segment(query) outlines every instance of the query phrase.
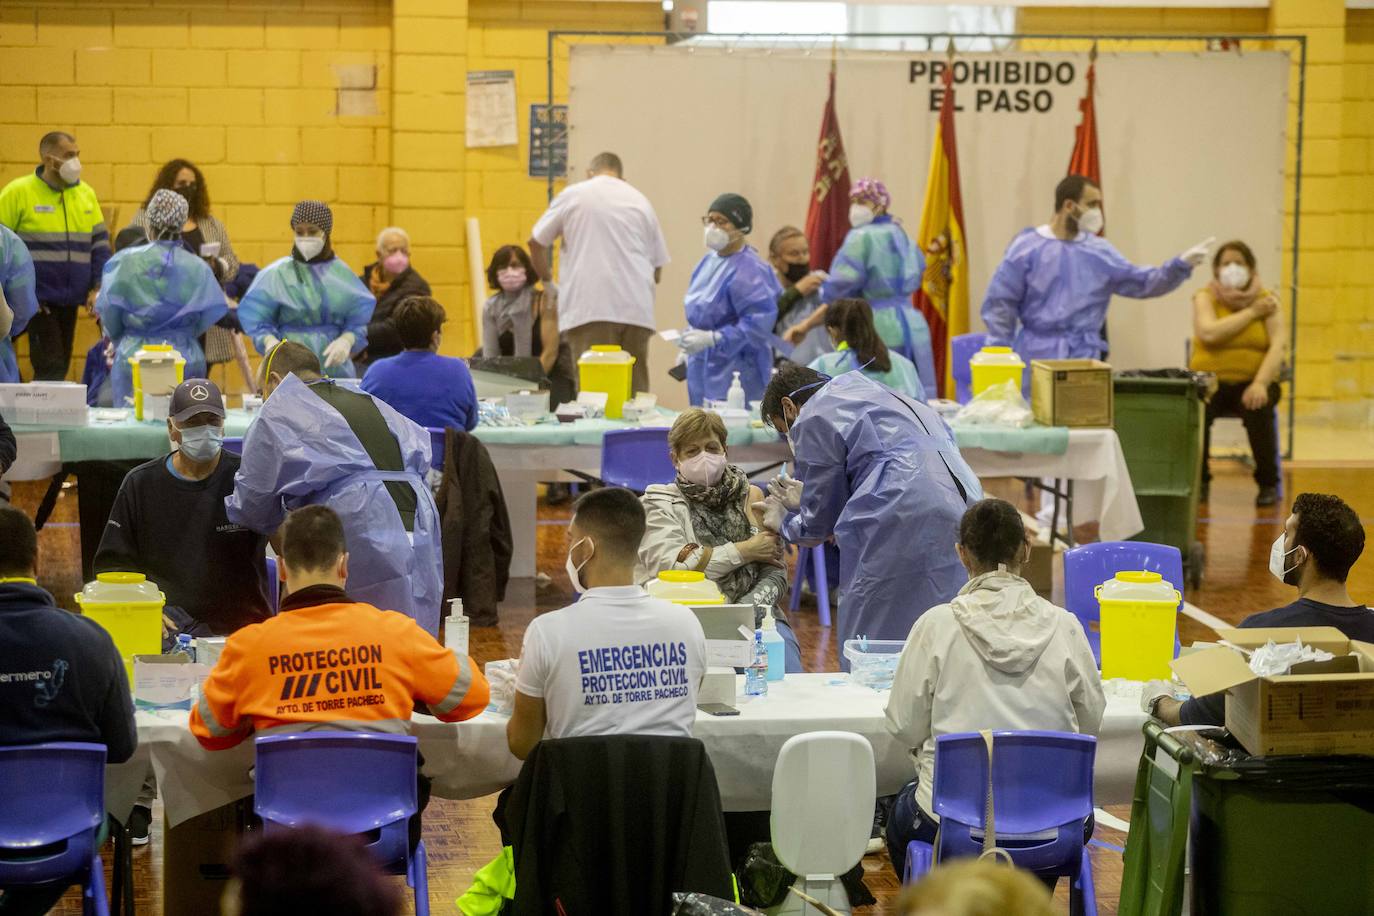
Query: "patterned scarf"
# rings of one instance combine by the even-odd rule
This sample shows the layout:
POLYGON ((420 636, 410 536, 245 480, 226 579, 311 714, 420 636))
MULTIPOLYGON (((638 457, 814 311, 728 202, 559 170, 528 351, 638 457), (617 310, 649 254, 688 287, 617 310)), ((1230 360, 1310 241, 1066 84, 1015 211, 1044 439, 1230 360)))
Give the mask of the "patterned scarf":
MULTIPOLYGON (((749 489, 749 478, 737 466, 727 465, 721 480, 709 487, 687 481, 679 475, 674 483, 686 499, 696 541, 703 546, 715 547, 747 540, 752 534, 752 526, 743 506, 749 489)), ((757 563, 746 563, 715 582, 729 601, 737 602, 740 597, 749 593, 761 575, 762 567, 757 563)))

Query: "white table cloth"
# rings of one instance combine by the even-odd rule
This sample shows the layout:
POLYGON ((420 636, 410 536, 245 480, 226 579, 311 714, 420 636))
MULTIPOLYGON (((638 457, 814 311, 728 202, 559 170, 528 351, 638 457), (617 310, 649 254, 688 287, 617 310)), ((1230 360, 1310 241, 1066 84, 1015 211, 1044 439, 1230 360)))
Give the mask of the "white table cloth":
MULTIPOLYGON (((878 793, 893 794, 914 777, 915 769, 906 752, 887 731, 884 714, 888 694, 851 684, 845 674, 790 674, 783 682, 771 684, 767 698, 743 697, 741 677, 738 717, 714 717, 698 712, 694 734, 704 742, 716 772, 724 810, 734 811, 769 810, 772 774, 781 745, 793 735, 822 730, 842 730, 863 735, 874 746, 878 793)), ((168 819, 171 826, 251 794, 252 741, 226 751, 205 751, 188 731, 185 711, 141 712, 137 716, 140 751, 130 762, 107 768, 107 804, 112 813, 127 815, 151 759, 168 819)), ((517 779, 521 765, 506 748, 506 718, 487 713, 467 722, 452 724, 416 715, 412 728, 425 761, 424 772, 433 779, 433 794, 447 798, 478 798, 497 792, 517 779)), ((1108 704, 1099 735, 1095 775, 1096 805, 1129 804, 1142 743, 1138 682, 1107 682, 1108 704)))

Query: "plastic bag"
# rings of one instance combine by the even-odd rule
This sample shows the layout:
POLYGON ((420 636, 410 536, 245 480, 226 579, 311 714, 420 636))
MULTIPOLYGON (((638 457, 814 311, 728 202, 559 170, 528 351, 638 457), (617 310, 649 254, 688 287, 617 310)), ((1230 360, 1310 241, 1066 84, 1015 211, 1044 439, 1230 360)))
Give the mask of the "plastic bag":
POLYGON ((518 659, 508 659, 489 662, 485 664, 484 673, 489 685, 489 701, 487 710, 499 715, 508 717, 513 714, 516 678, 518 667, 518 659))
POLYGON ((779 905, 786 899, 789 888, 797 878, 778 861, 770 843, 760 842, 749 845, 744 862, 737 875, 741 901, 752 906, 767 908, 779 905))
POLYGON ((673 909, 671 911, 672 916, 763 916, 760 911, 744 907, 729 901, 694 892, 689 893, 675 892, 672 896, 673 909))
POLYGON ((1299 640, 1292 643, 1277 644, 1272 640, 1255 649, 1250 658, 1249 665, 1253 673, 1262 677, 1285 675, 1295 664, 1312 661, 1328 661, 1335 657, 1332 653, 1305 645, 1299 640))
POLYGON ((955 425, 992 425, 1022 428, 1032 425, 1034 421, 1033 414, 1018 385, 1010 380, 985 389, 960 409, 950 422, 955 425))
POLYGON ((1215 374, 1208 372, 1196 372, 1182 368, 1168 368, 1164 369, 1141 369, 1116 371, 1113 379, 1130 379, 1134 378, 1155 379, 1185 379, 1193 382, 1199 399, 1206 401, 1216 392, 1218 384, 1215 374))

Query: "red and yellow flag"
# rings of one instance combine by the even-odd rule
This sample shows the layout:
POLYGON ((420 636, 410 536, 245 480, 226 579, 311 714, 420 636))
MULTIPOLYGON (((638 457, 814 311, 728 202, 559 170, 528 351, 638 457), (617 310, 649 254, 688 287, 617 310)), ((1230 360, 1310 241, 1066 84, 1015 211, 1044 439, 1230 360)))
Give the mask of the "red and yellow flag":
POLYGON ((850 182, 849 171, 836 113, 835 98, 836 81, 835 64, 833 58, 829 79, 829 95, 825 106, 818 145, 817 162, 805 228, 811 254, 812 269, 828 270, 849 229, 848 215, 850 182))
POLYGON ((944 91, 937 129, 933 145, 917 242, 925 257, 925 268, 920 289, 914 295, 914 304, 924 315, 930 327, 939 395, 954 391, 950 371, 949 342, 952 337, 967 333, 969 326, 969 283, 965 226, 960 187, 954 116, 953 67, 947 67, 944 73, 944 91))
MULTIPOLYGON (((1075 142, 1066 174, 1086 177, 1101 190, 1101 178, 1095 109, 1095 63, 1097 52, 1095 44, 1090 53, 1090 64, 1086 74, 1086 85, 1084 97, 1078 103, 1082 116, 1080 123, 1075 129, 1075 142)), ((1105 234, 1105 227, 1098 234, 1105 234)))

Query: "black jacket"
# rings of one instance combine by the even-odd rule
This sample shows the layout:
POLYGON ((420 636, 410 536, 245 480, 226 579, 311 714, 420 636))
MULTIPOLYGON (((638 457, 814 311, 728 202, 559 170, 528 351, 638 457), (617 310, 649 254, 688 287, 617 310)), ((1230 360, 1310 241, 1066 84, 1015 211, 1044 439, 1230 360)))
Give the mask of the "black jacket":
POLYGON ((17 458, 17 441, 13 432, 4 419, 0 416, 0 474, 7 472, 17 458))
POLYGON ((692 890, 725 899, 734 899, 724 822, 714 770, 702 744, 698 739, 627 735, 541 741, 527 760, 505 806, 505 816, 512 838, 516 890, 513 911, 518 916, 562 912, 570 916, 663 916, 671 912, 671 893, 692 890))
POLYGON ((464 612, 476 626, 496 626, 498 603, 504 598, 513 550, 512 531, 498 475, 486 449, 477 438, 461 430, 449 429, 446 434, 445 455, 442 482, 435 501, 440 518, 444 574, 444 613, 448 614, 448 600, 459 596, 464 602, 464 612))
POLYGON ((56 607, 51 594, 36 585, 18 581, 0 583, 0 745, 23 745, 62 741, 105 743, 108 763, 118 763, 129 759, 138 743, 126 668, 109 635, 97 622, 56 607))
MULTIPOLYGON (((396 277, 378 300, 367 327, 368 341, 364 361, 369 364, 374 361, 400 353, 404 348, 396 329, 389 319, 392 312, 403 300, 411 296, 431 296, 431 286, 412 266, 408 268, 396 277)), ((370 277, 381 267, 377 261, 366 266, 361 277, 364 284, 370 287, 370 277)))

